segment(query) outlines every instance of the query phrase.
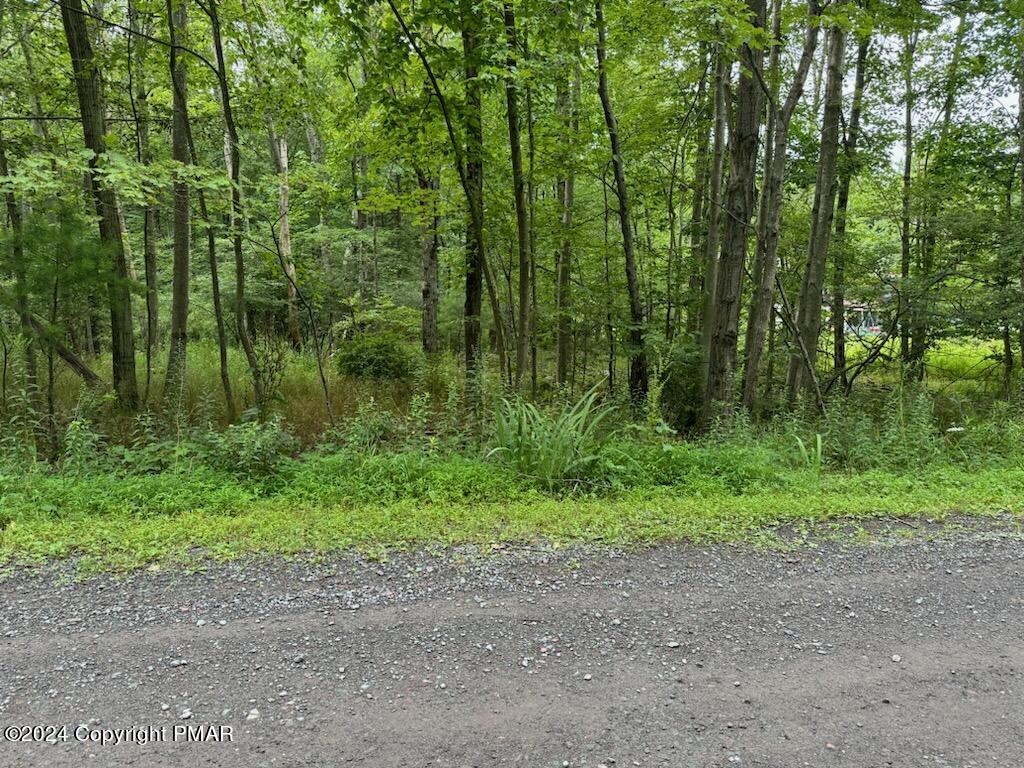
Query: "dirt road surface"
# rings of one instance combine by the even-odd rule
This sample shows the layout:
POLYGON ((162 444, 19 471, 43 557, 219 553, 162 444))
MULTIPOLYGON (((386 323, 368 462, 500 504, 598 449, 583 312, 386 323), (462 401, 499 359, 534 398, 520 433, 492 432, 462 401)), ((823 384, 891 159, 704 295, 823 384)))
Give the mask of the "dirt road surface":
POLYGON ((1024 757, 1024 542, 1010 532, 976 528, 968 532, 817 546, 782 553, 739 546, 676 545, 640 550, 513 548, 483 554, 477 549, 396 555, 384 563, 346 554, 317 562, 268 560, 213 565, 197 573, 171 567, 120 578, 68 579, 69 565, 15 570, 0 581, 0 766, 245 766, 487 767, 770 766, 1023 766, 1024 757))

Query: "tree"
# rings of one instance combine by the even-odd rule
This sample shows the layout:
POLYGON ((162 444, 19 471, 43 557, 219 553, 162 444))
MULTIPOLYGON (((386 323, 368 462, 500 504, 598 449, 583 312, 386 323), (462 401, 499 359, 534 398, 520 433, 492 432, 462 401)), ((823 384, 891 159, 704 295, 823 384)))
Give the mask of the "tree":
POLYGON ((827 69, 817 178, 807 259, 804 269, 796 321, 796 348, 791 355, 787 377, 787 390, 789 401, 793 403, 799 391, 806 387, 817 387, 815 368, 821 324, 823 283, 831 237, 837 187, 837 165, 839 142, 839 127, 842 110, 842 86, 845 75, 845 50, 846 32, 836 24, 829 32, 827 69))
POLYGON ((99 63, 94 56, 85 22, 85 15, 80 0, 65 0, 61 4, 61 17, 72 64, 85 146, 92 154, 89 162, 88 185, 98 218, 100 241, 109 252, 112 263, 112 273, 108 281, 108 301, 110 312, 113 380, 119 403, 126 409, 133 410, 138 406, 138 389, 136 377, 134 336, 128 264, 126 260, 115 191, 102 182, 100 166, 106 153, 106 123, 99 63))
POLYGON ((164 393, 164 399, 174 407, 180 407, 183 392, 187 354, 191 237, 191 217, 189 185, 182 173, 191 161, 188 138, 187 93, 187 72, 185 59, 180 53, 178 42, 185 33, 187 22, 186 0, 179 0, 176 8, 173 0, 167 0, 167 16, 170 41, 170 67, 172 86, 172 157, 180 166, 174 185, 172 297, 168 360, 164 393))
POLYGON ((631 397, 637 405, 644 400, 648 388, 648 377, 645 344, 645 320, 638 279, 628 192, 618 126, 609 92, 606 62, 606 26, 604 18, 602 0, 596 0, 594 8, 597 39, 596 51, 598 74, 598 90, 611 149, 613 174, 624 256, 630 315, 629 342, 629 386, 631 397))
MULTIPOLYGON (((742 70, 736 95, 735 126, 730 139, 730 166, 724 206, 725 216, 723 240, 715 284, 715 300, 709 326, 710 347, 701 421, 707 425, 718 413, 728 413, 732 406, 732 390, 736 361, 742 282, 750 222, 753 212, 755 175, 762 100, 763 50, 756 41, 743 43, 742 70)), ((747 5, 754 31, 764 28, 765 4, 762 0, 750 0, 747 5)))

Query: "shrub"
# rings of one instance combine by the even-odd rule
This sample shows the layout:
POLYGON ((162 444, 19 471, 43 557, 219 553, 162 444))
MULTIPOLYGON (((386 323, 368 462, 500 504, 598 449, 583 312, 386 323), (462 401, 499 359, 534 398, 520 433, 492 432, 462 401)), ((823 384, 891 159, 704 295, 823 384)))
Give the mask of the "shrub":
POLYGON ((264 478, 277 474, 283 465, 300 448, 297 439, 285 430, 277 418, 262 422, 250 421, 231 425, 221 433, 211 432, 199 436, 198 442, 202 449, 202 458, 212 468, 224 471, 238 477, 251 478, 264 478))
POLYGON ((597 482, 608 479, 617 467, 613 457, 622 454, 611 449, 606 436, 602 438, 598 431, 602 421, 609 415, 611 408, 597 406, 597 391, 593 390, 574 403, 566 405, 556 414, 545 413, 531 403, 520 400, 505 400, 498 412, 495 427, 496 446, 488 455, 498 457, 522 476, 530 478, 546 490, 576 486, 585 482, 597 482))
POLYGON ((404 344, 395 337, 387 334, 362 334, 344 342, 336 354, 339 371, 344 375, 380 379, 408 379, 413 373, 415 368, 412 356, 404 344))
POLYGON ((680 431, 692 429, 696 423, 702 399, 701 366, 702 352, 699 344, 690 337, 684 337, 672 347, 664 376, 664 381, 660 394, 660 401, 665 420, 670 426, 680 431))
POLYGON ((886 409, 879 444, 880 457, 886 466, 898 469, 914 469, 932 463, 942 456, 942 441, 932 414, 931 403, 925 391, 906 394, 900 386, 893 394, 886 409))
POLYGON ((404 433, 404 425, 388 411, 381 407, 372 397, 367 401, 360 403, 356 414, 348 419, 338 428, 332 431, 327 437, 326 443, 340 446, 346 449, 367 453, 375 453, 382 447, 404 433))

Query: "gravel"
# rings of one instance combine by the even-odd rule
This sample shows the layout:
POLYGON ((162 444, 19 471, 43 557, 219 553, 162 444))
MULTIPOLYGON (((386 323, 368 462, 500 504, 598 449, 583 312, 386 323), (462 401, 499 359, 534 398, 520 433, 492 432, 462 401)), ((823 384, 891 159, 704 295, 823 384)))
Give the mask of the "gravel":
POLYGON ((1015 766, 1024 765, 1024 542, 1005 527, 973 524, 970 530, 875 538, 866 543, 817 542, 789 552, 760 551, 744 545, 703 547, 684 544, 632 551, 587 547, 462 548, 394 555, 384 562, 347 554, 314 561, 265 559, 209 565, 198 571, 170 568, 76 581, 72 563, 12 570, 0 583, 0 725, 67 725, 67 737, 53 743, 0 741, 0 767, 32 766, 401 766, 609 766, 1015 766), (130 727, 194 729, 191 739, 115 744, 74 737, 130 727))

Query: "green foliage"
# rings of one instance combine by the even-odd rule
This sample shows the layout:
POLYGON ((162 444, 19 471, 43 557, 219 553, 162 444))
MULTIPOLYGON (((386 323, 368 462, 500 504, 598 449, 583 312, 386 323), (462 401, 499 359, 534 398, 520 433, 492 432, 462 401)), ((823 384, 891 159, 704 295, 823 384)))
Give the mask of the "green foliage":
POLYGON ((610 413, 610 408, 597 405, 598 393, 593 390, 574 403, 565 405, 554 414, 543 411, 533 404, 520 399, 503 401, 495 420, 495 446, 488 455, 498 458, 520 475, 530 479, 547 491, 574 487, 584 483, 594 484, 606 480, 622 458, 609 445, 608 436, 600 433, 600 425, 610 413))
POLYGON ((702 400, 701 366, 702 354, 700 345, 690 337, 684 337, 673 345, 667 365, 660 400, 666 422, 676 430, 684 431, 692 428, 696 422, 702 400))
POLYGON ((932 464, 942 456, 942 440, 933 418, 931 400, 925 392, 909 392, 900 387, 893 392, 885 411, 879 442, 879 452, 882 465, 898 469, 913 469, 932 464))
POLYGON ((87 419, 76 419, 69 423, 65 431, 63 443, 64 447, 60 463, 60 467, 62 471, 72 475, 80 475, 97 468, 104 458, 101 452, 102 438, 94 429, 87 419))
POLYGON ((794 436, 799 454, 801 465, 815 472, 820 472, 822 468, 824 459, 822 435, 816 432, 813 443, 807 444, 798 436, 794 436))
POLYGON ((376 379, 393 379, 402 380, 410 378, 414 372, 415 366, 413 357, 405 345, 394 336, 389 334, 360 334, 342 344, 336 355, 339 371, 344 375, 376 379))
POLYGON ((368 401, 361 403, 356 414, 348 419, 336 430, 327 437, 328 443, 335 443, 349 450, 371 454, 375 453, 387 443, 395 441, 398 436, 404 432, 404 424, 387 410, 383 408, 371 397, 368 401))
POLYGON ((282 468, 298 450, 298 441, 283 428, 278 419, 272 419, 264 422, 250 421, 232 425, 222 432, 208 432, 201 434, 198 441, 204 462, 212 468, 243 478, 264 478, 278 474, 282 468))

